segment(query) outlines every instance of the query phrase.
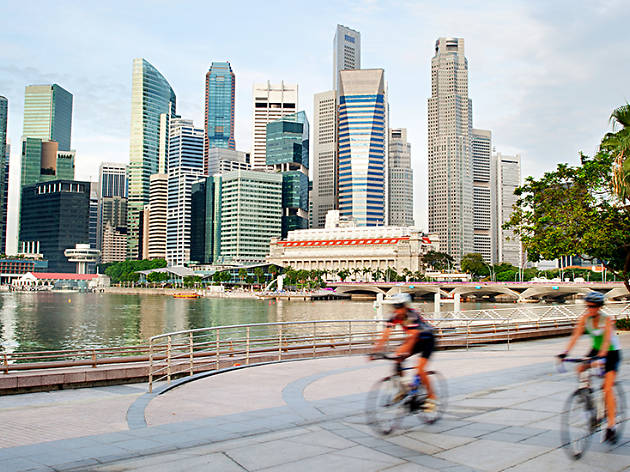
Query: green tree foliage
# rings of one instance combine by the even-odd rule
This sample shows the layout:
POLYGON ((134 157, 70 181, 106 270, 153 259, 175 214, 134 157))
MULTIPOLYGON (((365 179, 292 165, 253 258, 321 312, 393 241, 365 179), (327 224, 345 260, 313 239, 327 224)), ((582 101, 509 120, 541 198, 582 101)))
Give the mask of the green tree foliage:
POLYGON ((143 270, 148 270, 166 267, 167 263, 164 259, 155 259, 151 260, 143 260, 135 261, 129 260, 121 262, 108 264, 104 269, 104 273, 111 278, 112 283, 118 283, 128 281, 137 281, 140 275, 135 272, 143 270))
POLYGON ((490 274, 490 271, 488 266, 483 259, 482 255, 478 253, 470 253, 463 256, 460 265, 462 271, 469 273, 475 276, 486 276, 490 274))
POLYGON ((170 273, 164 272, 153 272, 147 275, 147 281, 151 283, 159 283, 168 281, 171 277, 170 273))
POLYGON ((423 259, 424 264, 436 270, 446 270, 452 265, 454 261, 453 257, 448 254, 441 252, 431 250, 424 254, 423 259))
POLYGON ((503 226, 519 235, 531 261, 556 259, 562 256, 579 255, 589 260, 599 259, 607 269, 624 280, 630 292, 630 210, 620 204, 611 187, 614 157, 609 151, 602 150, 593 157, 581 156, 581 164, 575 167, 560 163, 555 171, 546 173, 539 180, 528 176, 524 185, 515 191, 518 198, 511 219, 503 226))
POLYGON ((254 270, 254 275, 255 273, 257 283, 261 284, 262 283, 264 282, 264 274, 265 276, 264 269, 261 267, 256 267, 254 270))
POLYGON ((613 191, 620 199, 623 203, 630 203, 630 104, 626 104, 614 110, 610 117, 610 123, 612 124, 613 132, 605 134, 600 147, 603 151, 611 153, 614 158, 612 177, 612 187, 613 191), (616 127, 622 128, 615 132, 616 127))
POLYGON ((342 282, 350 275, 350 271, 347 269, 342 269, 337 271, 337 275, 340 279, 342 282))

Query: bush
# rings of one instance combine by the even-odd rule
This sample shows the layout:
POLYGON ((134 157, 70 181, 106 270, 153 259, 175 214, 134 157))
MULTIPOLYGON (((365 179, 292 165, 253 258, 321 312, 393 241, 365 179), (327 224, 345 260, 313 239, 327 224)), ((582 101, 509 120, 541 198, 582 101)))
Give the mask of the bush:
POLYGON ((630 330, 630 318, 626 317, 627 318, 621 318, 616 320, 616 328, 620 330, 630 330))

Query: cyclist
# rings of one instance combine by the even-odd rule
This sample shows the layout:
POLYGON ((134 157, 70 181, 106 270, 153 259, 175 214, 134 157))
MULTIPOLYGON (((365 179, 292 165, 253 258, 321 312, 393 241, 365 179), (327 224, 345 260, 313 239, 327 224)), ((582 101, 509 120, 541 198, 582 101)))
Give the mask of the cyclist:
MULTIPOLYGON (((396 367, 398 375, 402 373, 402 363, 405 358, 417 353, 421 354, 417 366, 417 373, 427 392, 427 399, 422 407, 426 411, 432 411, 435 407, 435 395, 428 376, 425 371, 428 361, 435 346, 435 342, 432 326, 426 322, 419 312, 409 307, 411 296, 407 293, 399 293, 383 303, 393 304, 393 314, 387 324, 379 341, 375 344, 374 352, 381 352, 396 325, 400 325, 407 335, 405 341, 396 349, 397 362, 396 367)), ((401 392, 402 396, 407 392, 401 392)))
MULTIPOLYGON (((565 357, 574 346, 579 336, 585 332, 592 337, 592 348, 586 356, 590 358, 598 357, 605 361, 605 371, 603 387, 607 414, 607 427, 604 440, 614 444, 617 440, 615 429, 615 413, 616 403, 613 388, 621 356, 618 338, 614 330, 614 322, 612 318, 600 309, 604 304, 604 294, 594 291, 586 295, 584 299, 588 310, 579 318, 565 351, 557 356, 561 359, 565 357)), ((585 370, 587 366, 580 364, 578 368, 578 372, 585 370)))

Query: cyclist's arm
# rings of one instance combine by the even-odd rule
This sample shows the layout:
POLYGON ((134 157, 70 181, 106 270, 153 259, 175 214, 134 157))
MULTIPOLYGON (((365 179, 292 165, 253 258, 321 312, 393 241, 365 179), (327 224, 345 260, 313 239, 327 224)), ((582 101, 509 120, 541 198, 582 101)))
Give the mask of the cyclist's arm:
POLYGON ((602 343, 598 355, 600 357, 606 357, 610 344, 610 340, 612 333, 613 326, 613 322, 612 318, 608 317, 606 321, 606 325, 604 329, 604 335, 602 343))
POLYGON ((419 335, 420 331, 416 329, 410 331, 405 341, 396 351, 396 355, 405 357, 409 355, 419 335))
POLYGON ((583 334, 584 330, 585 321, 585 317, 581 316, 576 326, 574 327, 572 335, 566 348, 565 353, 567 353, 573 348, 576 343, 578 338, 583 334))
POLYGON ((391 327, 386 327, 383 332, 380 339, 377 341, 374 347, 374 352, 382 352, 383 349, 391 333, 392 329, 391 327))

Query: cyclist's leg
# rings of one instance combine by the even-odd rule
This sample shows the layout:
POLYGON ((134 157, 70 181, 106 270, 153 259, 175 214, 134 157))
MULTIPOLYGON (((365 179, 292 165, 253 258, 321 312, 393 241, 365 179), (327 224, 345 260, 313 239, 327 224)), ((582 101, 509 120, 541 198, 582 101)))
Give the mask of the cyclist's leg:
POLYGON ((417 372, 422 382, 426 389, 428 398, 435 398, 435 393, 432 387, 430 379, 426 372, 428 361, 434 349, 435 341, 433 335, 429 336, 424 336, 419 339, 417 344, 419 348, 420 356, 417 366, 417 372))
POLYGON ((616 401, 614 393, 614 387, 619 361, 619 353, 616 351, 609 351, 606 357, 606 361, 604 382, 603 386, 605 403, 606 405, 608 428, 614 428, 615 424, 616 410, 616 401))

